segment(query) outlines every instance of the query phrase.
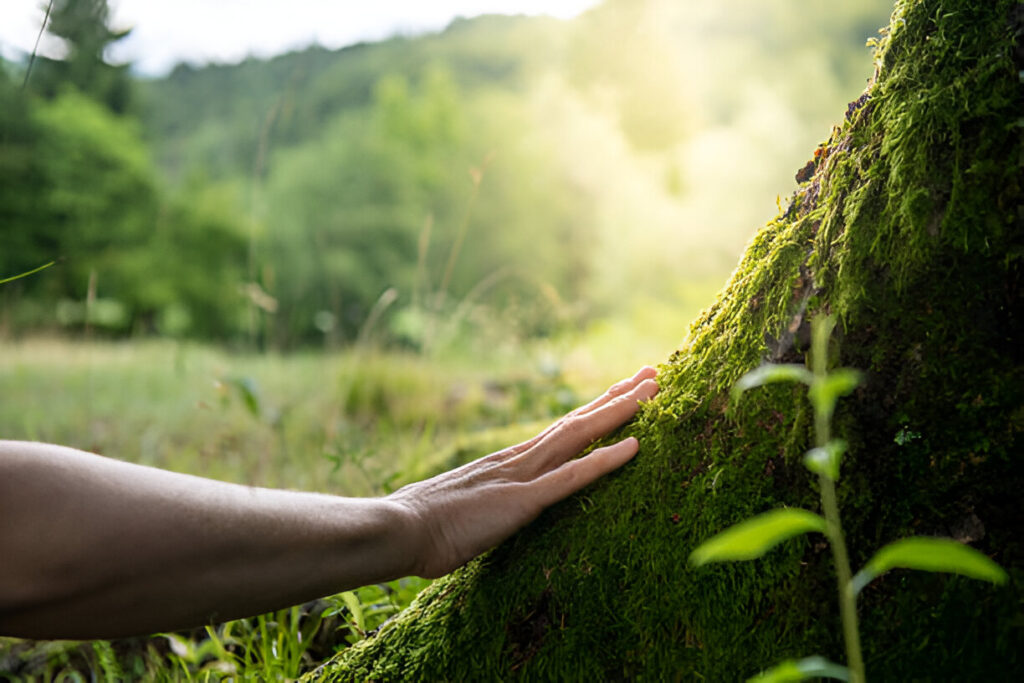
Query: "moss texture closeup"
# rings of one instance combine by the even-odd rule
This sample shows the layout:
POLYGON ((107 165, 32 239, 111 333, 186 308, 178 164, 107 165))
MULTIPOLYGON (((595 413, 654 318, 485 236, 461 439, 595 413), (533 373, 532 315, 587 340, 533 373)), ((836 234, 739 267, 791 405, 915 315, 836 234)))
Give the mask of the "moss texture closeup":
POLYGON ((810 411, 802 388, 780 384, 751 391, 729 412, 728 390, 741 375, 765 361, 804 362, 811 317, 830 312, 839 320, 831 362, 864 370, 866 384, 840 403, 833 428, 850 443, 839 485, 840 507, 855 570, 882 544, 907 535, 955 536, 991 556, 1011 573, 1003 588, 950 575, 892 571, 863 591, 859 604, 868 675, 873 680, 1012 680, 1024 670, 1024 542, 1022 521, 1024 402, 1022 267, 1024 248, 1022 4, 1007 0, 900 2, 876 51, 878 75, 810 162, 788 208, 758 233, 719 299, 693 324, 686 342, 660 370, 661 393, 625 431, 640 439, 640 455, 624 469, 552 509, 512 540, 428 588, 406 612, 311 675, 325 680, 618 680, 739 680, 787 657, 821 654, 843 662, 832 558, 821 536, 811 535, 784 544, 759 561, 691 569, 686 557, 703 539, 744 518, 783 504, 818 508, 814 479, 799 463, 811 440, 810 411))

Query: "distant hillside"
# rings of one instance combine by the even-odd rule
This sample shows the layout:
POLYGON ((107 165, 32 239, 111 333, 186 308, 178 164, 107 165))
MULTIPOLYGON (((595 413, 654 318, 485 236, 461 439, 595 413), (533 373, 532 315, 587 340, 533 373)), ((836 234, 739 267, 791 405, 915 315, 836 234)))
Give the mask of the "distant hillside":
POLYGON ((314 47, 268 59, 249 59, 239 64, 196 67, 180 64, 166 78, 141 82, 144 122, 160 163, 173 177, 197 166, 213 177, 252 171, 261 147, 300 144, 317 136, 338 111, 369 106, 376 83, 385 75, 397 73, 417 82, 428 68, 443 64, 463 91, 485 86, 521 92, 530 73, 562 63, 571 34, 568 23, 553 18, 496 15, 456 20, 442 32, 413 38, 397 37, 377 43, 364 43, 336 50, 314 47))
POLYGON ((175 180, 199 169, 205 177, 252 176, 258 164, 264 172, 269 161, 260 154, 316 139, 339 112, 370 106, 376 84, 385 76, 397 73, 416 84, 430 68, 444 67, 462 93, 495 89, 522 96, 541 78, 553 74, 586 98, 589 107, 613 109, 620 128, 633 147, 667 153, 685 137, 715 126, 732 126, 752 108, 771 110, 781 102, 795 120, 782 134, 797 132, 808 137, 789 146, 795 151, 824 136, 829 114, 842 99, 857 94, 869 74, 864 71, 864 42, 886 23, 891 4, 885 0, 772 7, 750 0, 725 0, 705 6, 681 6, 656 0, 637 2, 610 0, 571 21, 542 17, 493 15, 454 20, 443 32, 360 44, 336 50, 314 47, 268 59, 248 59, 236 65, 179 65, 165 78, 141 81, 139 86, 143 124, 160 166, 175 180))

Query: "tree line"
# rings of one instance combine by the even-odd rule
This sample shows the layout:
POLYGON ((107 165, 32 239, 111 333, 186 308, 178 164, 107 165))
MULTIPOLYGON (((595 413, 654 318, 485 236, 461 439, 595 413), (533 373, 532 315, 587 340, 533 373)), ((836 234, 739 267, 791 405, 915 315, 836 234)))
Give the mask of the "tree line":
MULTIPOLYGON (((374 338, 422 350, 460 336, 511 338, 549 334, 630 305, 630 283, 673 294, 676 278, 720 277, 734 256, 719 243, 744 239, 703 214, 676 229, 701 194, 692 182, 704 169, 686 165, 684 148, 703 131, 735 128, 736 102, 714 93, 781 81, 783 73, 752 62, 740 70, 719 59, 713 70, 686 62, 707 46, 645 32, 650 16, 636 3, 608 2, 575 20, 496 16, 456 21, 441 33, 332 50, 317 47, 267 60, 250 59, 236 65, 180 65, 164 78, 142 78, 107 60, 110 47, 127 34, 110 26, 106 0, 55 0, 46 30, 65 45, 65 58, 37 58, 26 80, 27 60, 0 67, 0 276, 57 261, 46 273, 8 284, 0 294, 0 325, 9 334, 43 329, 100 334, 185 336, 282 348, 374 338), (708 73, 735 87, 713 88, 708 73), (677 262, 684 242, 689 262, 677 262)), ((724 24, 743 39, 774 40, 782 63, 801 68, 811 46, 869 33, 880 23, 878 7, 839 10, 832 30, 802 35, 814 18, 791 12, 747 22, 735 18, 759 14, 754 2, 731 0, 724 7, 690 19, 698 26, 724 24)), ((821 99, 835 99, 864 45, 860 37, 812 84, 821 99)), ((813 98, 795 99, 798 119, 830 110, 813 98)))

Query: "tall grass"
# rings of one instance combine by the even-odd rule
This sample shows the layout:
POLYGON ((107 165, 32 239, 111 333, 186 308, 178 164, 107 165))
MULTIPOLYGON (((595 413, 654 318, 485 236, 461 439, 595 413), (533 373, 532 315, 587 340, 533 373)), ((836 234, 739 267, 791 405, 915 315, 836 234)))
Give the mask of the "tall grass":
MULTIPOLYGON (((106 343, 37 338, 0 345, 0 414, 0 438, 38 440, 64 444, 129 461, 249 485, 313 490, 344 495, 378 495, 531 436, 553 417, 585 399, 591 390, 632 369, 631 357, 609 362, 599 357, 603 341, 588 349, 558 339, 485 358, 452 353, 428 359, 411 353, 385 352, 370 346, 329 354, 235 354, 191 343, 164 341, 106 343)), ((367 636, 388 617, 406 606, 427 581, 403 579, 264 615, 188 632, 119 641, 76 644, 0 639, 0 677, 15 680, 197 680, 294 678, 338 649, 367 636)))

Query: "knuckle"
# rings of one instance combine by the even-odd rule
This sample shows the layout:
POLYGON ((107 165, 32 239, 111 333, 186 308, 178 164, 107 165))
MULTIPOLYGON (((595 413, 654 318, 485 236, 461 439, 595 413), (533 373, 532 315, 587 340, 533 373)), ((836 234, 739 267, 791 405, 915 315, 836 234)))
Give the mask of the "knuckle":
POLYGON ((570 463, 565 466, 564 465, 563 476, 565 487, 570 490, 577 490, 583 486, 582 475, 580 468, 573 463, 570 463))
POLYGON ((616 383, 609 388, 608 393, 613 396, 618 395, 623 393, 629 389, 630 384, 629 380, 623 380, 616 383))
POLYGON ((587 431, 587 421, 581 416, 577 415, 573 415, 566 418, 561 425, 561 430, 566 436, 574 438, 584 435, 587 431))
POLYGON ((624 395, 616 398, 609 404, 609 408, 616 413, 634 410, 637 406, 637 400, 631 395, 624 395))

